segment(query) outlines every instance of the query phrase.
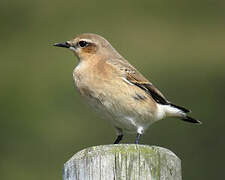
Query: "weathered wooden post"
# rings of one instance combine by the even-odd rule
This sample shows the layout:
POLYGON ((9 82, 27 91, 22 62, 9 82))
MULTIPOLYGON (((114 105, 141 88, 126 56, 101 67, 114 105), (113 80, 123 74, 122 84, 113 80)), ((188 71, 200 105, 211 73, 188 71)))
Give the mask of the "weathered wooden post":
POLYGON ((174 153, 167 149, 155 146, 140 145, 130 144, 120 144, 118 145, 105 145, 87 148, 77 153, 69 160, 65 163, 63 171, 63 180, 181 180, 181 161, 174 153))

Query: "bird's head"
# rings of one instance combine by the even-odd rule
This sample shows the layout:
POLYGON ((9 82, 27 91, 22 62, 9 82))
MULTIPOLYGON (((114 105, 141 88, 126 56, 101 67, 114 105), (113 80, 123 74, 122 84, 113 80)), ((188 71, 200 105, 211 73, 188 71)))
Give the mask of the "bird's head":
POLYGON ((73 51, 80 61, 81 60, 87 60, 95 56, 99 56, 103 58, 109 58, 117 56, 117 57, 120 56, 107 40, 106 40, 102 37, 98 35, 89 33, 85 33, 77 36, 71 40, 67 41, 63 43, 58 43, 54 44, 54 46, 67 48, 73 51))

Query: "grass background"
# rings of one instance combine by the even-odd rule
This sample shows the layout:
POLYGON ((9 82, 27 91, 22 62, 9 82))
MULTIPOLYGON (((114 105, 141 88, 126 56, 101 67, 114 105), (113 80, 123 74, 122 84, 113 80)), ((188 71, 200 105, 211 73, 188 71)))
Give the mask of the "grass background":
MULTIPOLYGON (((17 179, 25 180, 48 179, 61 179, 62 165, 76 152, 84 148, 95 145, 112 143, 115 137, 114 131, 108 122, 101 119, 89 110, 75 90, 72 79, 72 71, 77 62, 73 54, 63 49, 52 47, 53 43, 66 41, 78 34, 85 32, 90 32, 100 34, 110 41, 115 48, 162 91, 167 98, 173 102, 192 109, 192 115, 202 121, 204 125, 198 126, 179 121, 172 118, 153 124, 141 140, 142 144, 157 145, 168 148, 177 154, 182 159, 183 180, 199 180, 224 179, 225 143, 224 139, 225 135, 224 131, 225 123, 224 115, 225 85, 225 2, 218 0, 213 1, 207 0, 170 0, 119 1, 89 0, 84 1, 70 0, 66 1, 52 0, 45 1, 11 0, 1 0, 0 5, 0 68, 0 170, 0 179, 4 180, 17 179)), ((122 143, 133 142, 134 136, 126 136, 122 143)))

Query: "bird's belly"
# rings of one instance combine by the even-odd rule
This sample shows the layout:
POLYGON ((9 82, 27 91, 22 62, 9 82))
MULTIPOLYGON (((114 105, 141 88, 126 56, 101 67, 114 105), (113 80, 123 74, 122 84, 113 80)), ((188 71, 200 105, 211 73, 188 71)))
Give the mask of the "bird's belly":
POLYGON ((116 127, 118 127, 124 130, 125 131, 132 133, 136 133, 136 132, 139 127, 144 129, 144 130, 148 128, 155 120, 150 113, 148 116, 144 116, 138 113, 140 112, 136 111, 130 111, 126 109, 125 109, 119 105, 118 104, 116 105, 110 102, 103 102, 98 99, 87 97, 85 97, 85 98, 90 106, 104 119, 105 119, 109 120, 112 125, 116 127))
POLYGON ((87 89, 83 87, 84 88, 79 88, 79 90, 81 94, 85 99, 99 115, 105 119, 108 119, 113 125, 131 133, 133 132, 135 133, 139 127, 143 129, 144 130, 148 128, 152 123, 156 121, 154 114, 151 110, 151 107, 148 106, 148 104, 144 104, 139 102, 137 102, 131 97, 127 96, 125 101, 123 96, 124 95, 118 94, 114 97, 111 93, 106 95, 106 92, 93 92, 89 89, 87 89))

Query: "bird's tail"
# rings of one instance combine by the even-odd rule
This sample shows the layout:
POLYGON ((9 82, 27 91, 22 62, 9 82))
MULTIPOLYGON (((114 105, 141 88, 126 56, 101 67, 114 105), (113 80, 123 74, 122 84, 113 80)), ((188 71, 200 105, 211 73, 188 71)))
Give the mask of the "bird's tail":
POLYGON ((163 106, 164 111, 167 117, 174 117, 179 118, 184 121, 192 123, 196 123, 201 124, 201 121, 195 119, 187 115, 187 113, 191 112, 191 111, 183 107, 175 105, 170 103, 171 104, 165 105, 160 105, 163 106))
POLYGON ((192 123, 195 123, 202 124, 202 122, 191 117, 186 115, 187 116, 182 117, 181 120, 192 123))

